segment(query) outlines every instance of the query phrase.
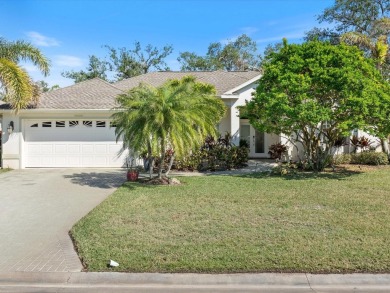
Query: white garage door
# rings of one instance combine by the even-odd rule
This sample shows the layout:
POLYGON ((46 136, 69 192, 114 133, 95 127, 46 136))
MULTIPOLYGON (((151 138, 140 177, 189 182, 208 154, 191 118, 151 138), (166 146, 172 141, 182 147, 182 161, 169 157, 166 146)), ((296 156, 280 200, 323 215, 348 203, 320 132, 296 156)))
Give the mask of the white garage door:
POLYGON ((116 143, 115 138, 115 128, 110 127, 110 120, 78 120, 24 120, 24 136, 23 159, 24 167, 123 167, 126 156, 126 153, 119 156, 119 152, 122 146, 121 142, 116 143))

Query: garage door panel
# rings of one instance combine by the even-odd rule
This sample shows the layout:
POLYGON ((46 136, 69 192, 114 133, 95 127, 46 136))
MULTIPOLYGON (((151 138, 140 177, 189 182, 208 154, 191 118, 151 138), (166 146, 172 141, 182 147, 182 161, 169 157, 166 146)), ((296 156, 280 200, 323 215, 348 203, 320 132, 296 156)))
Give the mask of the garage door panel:
POLYGON ((67 156, 67 167, 82 167, 81 158, 80 156, 67 156))
POLYGON ((76 144, 70 143, 72 144, 68 144, 68 153, 71 154, 81 154, 81 146, 80 144, 76 144))
POLYGON ((57 155, 66 155, 68 153, 67 149, 68 149, 66 144, 55 144, 54 147, 54 153, 57 155))
POLYGON ((94 145, 92 144, 85 143, 87 144, 82 144, 82 154, 84 155, 93 154, 94 152, 94 145))
POLYGON ((28 153, 32 155, 38 155, 42 152, 41 151, 39 144, 31 144, 27 145, 27 149, 26 147, 28 153))
POLYGON ((94 153, 99 154, 109 154, 107 145, 103 144, 98 144, 100 145, 95 145, 95 149, 94 153))
POLYGON ((98 166, 104 165, 108 165, 109 161, 107 157, 97 156, 95 157, 94 158, 94 164, 96 164, 98 166))
POLYGON ((56 121, 51 120, 52 127, 42 127, 42 123, 50 120, 29 120, 25 122, 23 160, 25 167, 122 167, 124 164, 126 153, 118 157, 122 144, 121 142, 115 143, 115 128, 108 128, 109 122, 106 122, 107 127, 96 127, 96 122, 94 122, 92 127, 83 125, 82 120, 79 120, 79 124, 75 127, 70 127, 70 120, 65 120, 65 127, 56 127, 56 121), (38 126, 31 127, 33 124, 38 126))
POLYGON ((49 155, 53 154, 53 145, 43 144, 39 144, 40 152, 42 152, 44 154, 49 155))
POLYGON ((55 156, 57 157, 53 157, 53 163, 55 166, 62 167, 66 167, 68 166, 67 162, 67 158, 64 156, 55 156))

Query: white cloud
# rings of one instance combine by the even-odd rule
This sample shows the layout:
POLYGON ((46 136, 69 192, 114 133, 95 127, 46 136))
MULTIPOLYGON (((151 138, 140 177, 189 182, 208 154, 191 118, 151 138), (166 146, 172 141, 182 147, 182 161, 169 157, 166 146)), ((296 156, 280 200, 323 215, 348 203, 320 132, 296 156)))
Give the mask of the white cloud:
POLYGON ((54 62, 56 65, 70 67, 80 67, 84 64, 83 59, 80 58, 75 56, 65 55, 58 55, 54 57, 54 62))
POLYGON ((41 34, 37 32, 31 31, 26 33, 28 34, 27 35, 30 39, 32 43, 38 46, 49 47, 55 46, 59 46, 61 44, 54 38, 48 37, 41 34))
POLYGON ((32 64, 22 64, 22 66, 26 71, 30 73, 35 72, 39 72, 39 69, 35 66, 32 64))
POLYGON ((249 35, 251 35, 257 32, 259 29, 255 27, 252 27, 248 26, 250 27, 245 27, 241 28, 241 30, 244 34, 249 35))

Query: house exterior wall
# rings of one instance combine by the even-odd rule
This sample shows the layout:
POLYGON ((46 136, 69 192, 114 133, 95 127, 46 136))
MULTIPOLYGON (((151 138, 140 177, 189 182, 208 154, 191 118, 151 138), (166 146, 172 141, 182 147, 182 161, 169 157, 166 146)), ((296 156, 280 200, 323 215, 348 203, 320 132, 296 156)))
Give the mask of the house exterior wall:
POLYGON ((225 123, 223 125, 224 129, 220 128, 221 134, 224 134, 227 130, 231 134, 232 138, 232 143, 238 146, 240 139, 240 122, 239 111, 238 106, 244 106, 246 101, 250 101, 252 98, 252 94, 255 90, 256 84, 252 83, 244 87, 233 94, 226 95, 222 95, 222 99, 228 107, 226 118, 226 120, 221 120, 225 123), (224 130, 223 133, 221 130, 224 130))
POLYGON ((21 160, 20 156, 21 150, 21 142, 22 138, 21 131, 21 121, 20 117, 15 116, 11 114, 9 115, 5 114, 4 116, 3 114, 2 125, 3 130, 2 135, 2 167, 5 168, 19 169, 21 165, 21 160), (13 133, 9 134, 7 130, 8 126, 12 120, 14 124, 14 128, 13 133))

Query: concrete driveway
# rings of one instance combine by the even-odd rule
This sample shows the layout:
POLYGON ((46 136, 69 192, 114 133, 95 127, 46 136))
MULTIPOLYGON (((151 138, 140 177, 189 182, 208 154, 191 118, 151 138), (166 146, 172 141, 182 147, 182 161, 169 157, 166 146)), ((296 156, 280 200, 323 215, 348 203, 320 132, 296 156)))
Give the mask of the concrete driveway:
POLYGON ((126 180, 124 170, 108 169, 27 169, 25 170, 15 170, 0 174, 0 272, 24 271, 57 272, 76 272, 81 270, 82 266, 73 247, 68 232, 75 223, 101 202, 126 180))

